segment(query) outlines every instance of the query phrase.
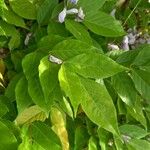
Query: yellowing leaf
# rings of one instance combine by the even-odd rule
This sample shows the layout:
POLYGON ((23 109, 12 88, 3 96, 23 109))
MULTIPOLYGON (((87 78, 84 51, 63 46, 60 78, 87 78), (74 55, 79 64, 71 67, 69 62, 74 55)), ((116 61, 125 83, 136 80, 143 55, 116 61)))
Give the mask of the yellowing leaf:
POLYGON ((67 131, 65 127, 65 122, 63 114, 56 108, 52 108, 51 113, 51 121, 53 125, 52 129, 54 130, 54 131, 58 136, 59 137, 62 144, 63 150, 69 150, 69 146, 68 135, 67 131))
POLYGON ((46 119, 46 115, 45 114, 41 109, 41 108, 36 105, 32 106, 26 109, 18 116, 17 116, 16 120, 15 120, 18 125, 26 124, 31 123, 38 120, 43 121, 46 119))

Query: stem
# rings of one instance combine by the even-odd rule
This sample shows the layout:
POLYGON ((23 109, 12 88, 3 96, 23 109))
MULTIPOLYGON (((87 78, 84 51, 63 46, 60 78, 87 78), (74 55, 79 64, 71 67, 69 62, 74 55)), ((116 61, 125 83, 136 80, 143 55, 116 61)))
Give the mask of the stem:
POLYGON ((127 23, 128 20, 131 16, 139 4, 140 4, 141 0, 139 0, 136 5, 127 18, 124 23, 123 26, 127 23))

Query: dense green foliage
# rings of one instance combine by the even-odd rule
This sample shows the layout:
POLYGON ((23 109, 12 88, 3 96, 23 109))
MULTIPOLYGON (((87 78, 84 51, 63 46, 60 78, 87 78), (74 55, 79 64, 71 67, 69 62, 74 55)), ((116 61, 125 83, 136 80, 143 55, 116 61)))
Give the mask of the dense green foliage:
POLYGON ((62 1, 54 0, 0 0, 0 150, 86 150, 150 150, 150 44, 149 28, 150 14, 150 2, 146 0, 127 0, 123 1, 111 0, 66 0, 62 1), (125 39, 129 29, 136 29, 137 39, 132 43, 130 38, 129 46, 125 39), (109 50, 107 45, 116 44, 121 48, 114 50, 109 50), (124 45, 121 47, 122 39, 124 45), (136 41, 140 40, 140 44, 136 41))

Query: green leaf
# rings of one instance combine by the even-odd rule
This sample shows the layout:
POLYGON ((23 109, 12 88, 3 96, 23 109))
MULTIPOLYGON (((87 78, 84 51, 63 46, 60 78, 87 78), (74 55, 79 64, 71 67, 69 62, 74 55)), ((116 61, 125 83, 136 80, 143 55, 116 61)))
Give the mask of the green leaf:
POLYGON ((22 17, 26 19, 36 19, 36 12, 37 14, 36 10, 36 6, 37 5, 33 4, 33 0, 11 0, 9 1, 10 5, 15 13, 22 17))
POLYGON ((149 150, 150 148, 150 143, 149 142, 145 140, 133 139, 128 142, 130 143, 127 143, 128 149, 129 150, 149 150))
POLYGON ((46 35, 48 36, 44 36, 43 39, 42 37, 38 44, 38 48, 41 49, 46 52, 51 51, 54 46, 60 42, 64 40, 65 40, 65 38, 58 35, 46 35))
POLYGON ((124 103, 125 103, 130 106, 133 106, 135 102, 137 94, 136 90, 134 86, 134 84, 132 80, 128 75, 127 73, 123 72, 124 73, 120 73, 112 77, 112 82, 113 86, 124 103))
POLYGON ((95 139, 92 137, 89 139, 88 150, 97 150, 97 147, 95 139))
POLYGON ((51 54, 58 57, 63 60, 64 60, 64 61, 73 57, 80 54, 85 53, 91 53, 98 52, 102 53, 102 50, 101 49, 97 49, 97 48, 86 43, 76 40, 72 39, 67 39, 69 40, 65 40, 57 44, 50 53, 51 54))
POLYGON ((11 54, 11 61, 13 62, 14 66, 16 72, 21 72, 22 70, 22 59, 24 58, 25 54, 25 52, 23 51, 13 51, 11 54))
POLYGON ((18 82, 15 88, 15 93, 17 105, 17 107, 19 114, 25 109, 32 104, 32 100, 30 96, 29 97, 28 88, 28 83, 25 77, 26 76, 22 76, 20 80, 18 82))
POLYGON ((88 28, 89 29, 93 32, 99 35, 101 35, 107 37, 116 37, 124 35, 125 33, 122 26, 121 26, 120 22, 116 20, 111 16, 107 14, 106 14, 103 12, 96 12, 91 14, 87 16, 86 16, 83 22, 88 28))
POLYGON ((125 68, 122 66, 118 64, 108 57, 102 54, 94 53, 90 53, 92 54, 82 54, 77 56, 66 62, 67 64, 71 64, 73 67, 76 73, 77 73, 87 78, 106 78, 114 75, 120 72, 125 71, 125 68))
POLYGON ((12 78, 12 79, 7 87, 7 89, 5 91, 5 96, 9 98, 11 101, 15 101, 15 88, 19 79, 21 78, 22 74, 20 74, 22 73, 18 74, 12 78))
POLYGON ((94 12, 96 12, 102 7, 106 0, 93 0, 95 1, 91 0, 79 0, 78 4, 79 2, 79 6, 81 6, 83 8, 84 12, 86 15, 90 14, 94 12))
POLYGON ((121 125, 119 128, 119 129, 122 135, 123 134, 129 136, 132 138, 137 138, 138 139, 143 138, 149 134, 147 131, 140 127, 136 125, 124 124, 125 125, 121 125))
POLYGON ((150 91, 149 93, 150 89, 150 80, 149 75, 150 77, 150 72, 145 72, 147 71, 137 69, 133 69, 132 74, 132 78, 136 88, 138 91, 145 99, 150 100, 150 91))
POLYGON ((74 149, 76 150, 83 149, 88 145, 89 135, 87 130, 86 127, 82 126, 80 126, 76 128, 75 133, 75 148, 74 149))
POLYGON ((62 65, 60 70, 59 71, 59 79, 60 85, 63 91, 65 92, 66 96, 68 96, 70 99, 72 105, 74 109, 74 111, 75 117, 77 112, 78 107, 81 102, 81 97, 79 93, 78 94, 78 90, 81 91, 82 91, 82 89, 81 84, 79 78, 75 73, 70 71, 70 69, 68 69, 64 66, 66 65, 62 65))
POLYGON ((135 59, 133 63, 133 65, 140 66, 147 66, 148 63, 149 65, 150 66, 149 62, 150 64, 150 45, 147 45, 143 47, 140 49, 140 51, 135 59))
POLYGON ((19 27, 26 28, 26 26, 24 20, 19 16, 14 13, 10 8, 5 5, 4 4, 3 12, 4 13, 0 14, 3 20, 10 24, 12 24, 19 27))
POLYGON ((50 110, 49 109, 49 105, 48 107, 45 102, 44 96, 41 85, 40 84, 38 73, 38 67, 40 63, 40 61, 45 54, 43 54, 43 53, 39 51, 36 51, 27 55, 26 56, 23 60, 22 64, 23 66, 23 70, 27 80, 28 80, 28 90, 29 94, 32 99, 34 103, 38 105, 46 111, 50 110))
POLYGON ((39 68, 39 76, 41 85, 44 95, 45 99, 45 103, 49 106, 53 105, 54 101, 58 101, 60 100, 61 102, 62 98, 61 93, 58 80, 58 74, 59 66, 55 64, 50 63, 48 60, 48 56, 47 56, 43 58, 40 63, 39 68))
MULTIPOLYGON (((1 95, 0 98, 1 102, 6 106, 2 107, 6 109, 7 106, 8 112, 2 117, 5 119, 7 119, 13 121, 15 119, 16 115, 17 111, 16 113, 16 108, 13 103, 13 102, 10 101, 10 99, 3 95, 1 95)), ((4 109, 3 112, 4 114, 4 109)), ((2 108, 1 109, 2 111, 2 108)), ((5 111, 6 113, 6 110, 5 111)))
POLYGON ((43 25, 48 24, 49 21, 51 17, 52 12, 55 6, 57 5, 58 1, 59 0, 45 0, 42 4, 38 9, 37 15, 37 19, 38 23, 43 25))
POLYGON ((65 64, 63 65, 62 65, 60 70, 59 73, 59 79, 62 90, 64 90, 65 94, 69 97, 74 109, 75 115, 76 117, 76 112, 79 104, 81 103, 84 111, 89 118, 91 120, 98 125, 113 133, 118 135, 119 134, 118 129, 116 115, 116 111, 110 96, 109 95, 104 85, 96 83, 97 82, 87 79, 83 79, 81 78, 71 70, 70 66, 66 66, 65 64))
POLYGON ((0 102, 0 109, 1 107, 0 112, 0 117, 3 117, 8 111, 9 113, 9 110, 7 106, 1 101, 0 102))
POLYGON ((17 120, 15 120, 18 125, 29 124, 33 122, 38 120, 43 121, 46 119, 46 115, 42 110, 41 108, 36 105, 35 105, 33 106, 32 106, 28 108, 24 109, 24 111, 19 114, 16 119, 17 120))
POLYGON ((8 44, 10 50, 14 49, 18 47, 20 43, 20 34, 13 25, 8 24, 5 22, 1 20, 0 21, 0 35, 8 37, 12 37, 11 38, 8 44))
POLYGON ((62 148, 61 149, 61 144, 59 139, 56 135, 51 129, 50 127, 45 124, 41 122, 35 122, 37 123, 33 123, 31 127, 32 131, 32 134, 33 140, 46 150, 52 149, 53 150, 61 150, 62 148))
POLYGON ((7 126, 8 125, 5 125, 1 120, 0 123, 0 134, 1 132, 0 137, 0 149, 3 150, 16 150, 18 146, 17 140, 15 136, 14 135, 7 126))
POLYGON ((122 54, 116 59, 116 62, 130 68, 131 65, 138 54, 139 52, 139 50, 134 50, 136 51, 126 51, 122 54))
POLYGON ((31 150, 29 149, 36 150, 44 150, 44 148, 43 148, 38 144, 32 141, 30 134, 30 128, 26 127, 28 126, 24 126, 22 127, 20 132, 21 132, 22 143, 19 145, 18 150, 31 150))
POLYGON ((99 142, 102 150, 107 150, 108 149, 108 145, 110 138, 111 140, 110 133, 109 132, 102 128, 99 128, 97 132, 98 132, 98 135, 100 139, 99 142))
POLYGON ((66 29, 64 25, 65 24, 60 24, 59 22, 55 22, 51 21, 48 25, 47 31, 49 36, 50 35, 53 34, 54 35, 58 35, 64 37, 68 37, 68 33, 69 33, 66 29))
POLYGON ((143 112, 143 105, 141 104, 141 100, 139 96, 137 95, 134 106, 130 106, 126 105, 127 110, 128 114, 130 114, 132 117, 143 125, 143 128, 144 126, 146 130, 147 128, 147 124, 146 119, 143 112))
POLYGON ((82 101, 81 102, 84 112, 86 113, 90 120, 91 120, 99 126, 111 132, 116 135, 119 135, 116 112, 114 105, 111 98, 106 89, 105 85, 100 83, 96 83, 95 81, 87 79, 82 79, 80 78, 81 83, 84 88, 79 94, 81 93, 83 95, 79 95, 82 97, 82 101))
POLYGON ((65 21, 66 29, 67 29, 71 32, 69 33, 72 33, 76 39, 81 40, 81 41, 89 44, 90 45, 92 45, 92 40, 89 33, 84 26, 79 23, 72 20, 67 20, 65 21))

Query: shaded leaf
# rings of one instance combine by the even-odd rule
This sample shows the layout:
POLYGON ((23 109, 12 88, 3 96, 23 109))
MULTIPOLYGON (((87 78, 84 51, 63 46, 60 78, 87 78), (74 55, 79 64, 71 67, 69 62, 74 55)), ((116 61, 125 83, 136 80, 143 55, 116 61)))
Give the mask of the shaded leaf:
POLYGON ((28 88, 28 83, 25 77, 23 75, 20 80, 18 82, 15 88, 15 93, 17 105, 18 111, 20 113, 25 109, 32 104, 32 100, 30 96, 29 97, 28 88))
POLYGON ((54 8, 58 2, 58 0, 44 0, 44 1, 38 9, 37 16, 37 20, 39 24, 47 24, 49 21, 51 17, 52 12, 54 8))
POLYGON ((15 136, 14 135, 7 126, 8 125, 5 125, 1 120, 0 123, 0 134, 1 132, 0 137, 0 149, 3 150, 16 150, 18 146, 17 140, 15 136))

